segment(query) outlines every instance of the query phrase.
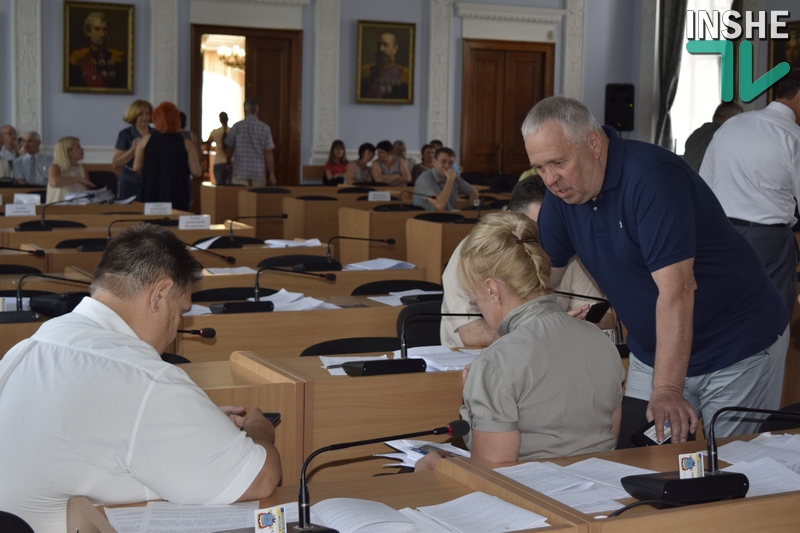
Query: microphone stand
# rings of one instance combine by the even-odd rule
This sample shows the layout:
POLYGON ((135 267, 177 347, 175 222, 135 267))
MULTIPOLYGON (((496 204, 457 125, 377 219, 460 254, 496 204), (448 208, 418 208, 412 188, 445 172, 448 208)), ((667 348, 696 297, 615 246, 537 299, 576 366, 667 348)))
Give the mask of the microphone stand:
POLYGON ((236 264, 236 259, 231 256, 227 256, 220 254, 216 253, 212 251, 201 248, 196 245, 192 244, 183 241, 179 241, 184 245, 192 248, 207 254, 214 256, 223 260, 230 264, 236 264))
POLYGON ((45 217, 46 209, 51 206, 70 203, 77 200, 94 198, 97 194, 92 192, 66 200, 54 202, 42 206, 41 220, 39 222, 33 221, 24 222, 15 227, 15 231, 52 231, 53 227, 85 227, 85 225, 74 222, 69 222, 65 224, 61 224, 55 223, 47 224, 45 217))
POLYGON ((77 283, 87 285, 92 283, 86 281, 39 273, 31 273, 21 276, 18 282, 16 292, 16 311, 4 312, 0 313, 0 323, 16 323, 35 322, 39 319, 39 314, 33 310, 25 311, 22 310, 22 288, 24 280, 29 277, 37 277, 77 283))
POLYGON ((310 499, 306 475, 307 468, 310 462, 321 453, 389 441, 407 439, 430 435, 441 435, 446 434, 452 437, 462 437, 469 432, 469 423, 463 420, 457 420, 443 427, 436 428, 432 430, 410 433, 406 434, 331 445, 316 449, 302 464, 298 500, 298 522, 287 523, 287 532, 321 533, 339 533, 334 529, 311 524, 310 515, 310 499))
POLYGON ((715 423, 720 414, 731 412, 773 414, 790 418, 800 419, 800 413, 796 412, 733 406, 722 408, 715 412, 710 422, 707 442, 708 468, 704 473, 704 477, 680 479, 680 472, 667 472, 623 477, 621 481, 624 489, 633 496, 640 499, 654 499, 687 504, 692 504, 744 497, 749 489, 749 480, 744 474, 733 472, 724 472, 719 470, 718 461, 718 450, 715 434, 715 423))
POLYGON ((23 252, 35 255, 41 257, 46 255, 44 250, 40 249, 31 250, 27 250, 19 248, 0 246, 0 250, 7 250, 12 251, 23 252))
POLYGON ((263 240, 251 237, 239 237, 233 235, 233 223, 236 221, 248 219, 285 219, 289 216, 284 213, 279 215, 244 216, 236 217, 230 220, 229 227, 229 235, 227 239, 220 238, 213 242, 211 246, 215 248, 242 248, 244 244, 263 244, 263 240))

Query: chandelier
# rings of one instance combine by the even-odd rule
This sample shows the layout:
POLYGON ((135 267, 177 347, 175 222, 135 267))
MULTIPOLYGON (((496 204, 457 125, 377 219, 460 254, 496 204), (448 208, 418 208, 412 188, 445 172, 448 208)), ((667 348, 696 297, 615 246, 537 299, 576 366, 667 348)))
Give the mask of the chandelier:
POLYGON ((217 50, 217 54, 222 63, 229 67, 244 70, 245 68, 245 50, 236 44, 232 48, 222 45, 217 50))

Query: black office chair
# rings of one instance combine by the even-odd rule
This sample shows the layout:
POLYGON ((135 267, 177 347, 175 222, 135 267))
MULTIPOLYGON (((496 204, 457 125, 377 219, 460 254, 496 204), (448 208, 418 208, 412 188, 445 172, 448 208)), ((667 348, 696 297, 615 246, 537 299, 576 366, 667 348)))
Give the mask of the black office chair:
POLYGON ((288 189, 277 187, 255 187, 248 190, 258 194, 291 194, 291 191, 288 189))
POLYGON ((333 197, 318 195, 305 195, 301 196, 298 196, 295 198, 310 201, 338 201, 338 199, 333 197))
MULTIPOLYGON (((758 432, 763 432, 782 431, 800 427, 800 418, 794 417, 788 417, 777 414, 773 414, 768 416, 762 423, 758 432)), ((796 403, 780 409, 780 411, 795 413, 800 412, 800 403, 796 403)))
POLYGON ((638 446, 631 440, 632 435, 643 427, 647 423, 646 412, 648 401, 629 397, 623 395, 622 402, 622 410, 620 427, 617 445, 617 449, 634 448, 638 446))
POLYGON ((80 239, 67 239, 56 244, 55 249, 75 249, 81 247, 94 249, 97 248, 103 250, 108 241, 106 238, 84 238, 80 239))
POLYGON ((419 206, 408 204, 394 204, 382 204, 377 206, 373 208, 373 211, 380 212, 396 212, 419 211, 425 211, 425 209, 419 206))
POLYGON ((162 360, 171 364, 175 365, 182 364, 191 363, 191 361, 183 356, 171 353, 163 353, 161 356, 162 360))
POLYGON ((118 191, 118 179, 116 174, 112 171, 99 171, 88 171, 90 181, 99 189, 105 187, 116 195, 118 191))
POLYGON ((487 185, 488 177, 486 173, 482 172, 463 172, 459 175, 461 175, 462 179, 473 185, 487 185))
POLYGON ((351 338, 336 339, 322 342, 312 345, 301 352, 300 356, 312 356, 361 353, 374 352, 390 352, 400 349, 400 342, 398 338, 394 337, 355 337, 351 338))
POLYGON ((345 187, 338 190, 336 194, 358 194, 372 192, 376 190, 369 187, 351 186, 353 187, 345 187))
POLYGON ((38 269, 37 268, 25 265, 7 264, 0 264, 0 275, 12 275, 21 274, 35 273, 37 274, 42 272, 38 269))
POLYGON ((18 516, 8 512, 0 511, 0 531, 7 533, 34 533, 34 531, 30 525, 23 519, 18 516))
POLYGON ((490 187, 489 192, 493 192, 498 193, 498 192, 507 193, 511 192, 518 181, 519 176, 510 174, 501 174, 494 174, 489 181, 489 185, 490 187))
MULTIPOLYGON (((47 219, 44 225, 54 228, 86 228, 85 224, 79 222, 67 220, 57 220, 47 219)), ((15 231, 25 232, 26 231, 35 231, 34 227, 42 225, 40 220, 35 221, 27 221, 16 226, 15 231)))
MULTIPOLYGON (((207 289, 194 292, 191 296, 192 303, 207 302, 236 301, 243 301, 248 299, 254 297, 254 286, 248 287, 232 287, 207 289)), ((277 291, 273 289, 264 288, 260 288, 260 296, 268 296, 276 293, 277 291)))
POLYGON ((462 214, 447 212, 427 212, 414 216, 415 220, 416 219, 428 221, 445 223, 450 222, 455 222, 465 220, 465 218, 462 214))
POLYGON ((489 209, 496 210, 501 210, 509 204, 509 199, 503 199, 501 200, 496 200, 490 203, 489 208, 489 209))
MULTIPOLYGON (((245 245, 258 244, 264 244, 264 240, 252 237, 242 236, 233 236, 234 243, 245 245)), ((222 236, 210 244, 207 248, 210 249, 229 249, 233 247, 227 245, 230 241, 229 236, 222 236)), ((192 244, 196 246, 200 243, 208 240, 208 237, 197 240, 192 244)))
POLYGON ((326 186, 334 186, 345 183, 344 182, 344 178, 342 177, 338 177, 328 180, 326 175, 323 175, 322 179, 323 181, 323 185, 326 186))
POLYGON ((421 280, 411 280, 399 279, 397 280, 381 280, 367 283, 356 287, 351 294, 352 296, 363 295, 378 295, 415 289, 427 291, 443 291, 442 285, 427 281, 421 280))
POLYGON ((270 267, 291 267, 300 263, 319 262, 327 262, 326 256, 303 254, 294 254, 290 255, 285 255, 266 258, 258 263, 257 268, 270 267))
POLYGON ((413 315, 422 314, 431 314, 440 313, 442 303, 441 300, 422 302, 405 306, 400 312, 397 321, 397 330, 398 338, 402 337, 403 323, 408 319, 405 329, 407 345, 408 348, 419 346, 436 346, 441 344, 440 333, 440 328, 441 316, 418 316, 411 318, 413 315))

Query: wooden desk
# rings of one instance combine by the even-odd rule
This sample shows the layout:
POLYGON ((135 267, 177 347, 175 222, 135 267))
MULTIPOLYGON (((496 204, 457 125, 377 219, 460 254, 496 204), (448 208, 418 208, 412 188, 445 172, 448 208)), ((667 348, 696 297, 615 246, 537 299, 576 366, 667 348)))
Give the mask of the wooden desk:
POLYGON ((234 352, 227 361, 208 362, 184 364, 180 366, 199 387, 203 389, 212 401, 219 406, 228 405, 240 405, 248 408, 257 407, 266 412, 281 412, 281 420, 275 427, 275 445, 280 455, 284 480, 284 484, 294 484, 298 478, 304 457, 301 448, 297 444, 303 440, 303 403, 304 383, 284 373, 277 372, 263 364, 255 354, 248 352, 234 352))
MULTIPOLYGON (((451 467, 417 474, 385 476, 341 482, 312 483, 309 487, 311 504, 331 498, 344 497, 380 501, 396 509, 440 504, 476 491, 481 491, 546 517, 551 527, 523 530, 533 532, 579 532, 587 531, 586 525, 572 522, 558 514, 552 506, 531 500, 527 495, 517 490, 496 484, 472 473, 451 467)), ((95 507, 85 496, 70 498, 67 508, 67 530, 83 533, 116 533, 105 517, 102 506, 95 507)), ((277 488, 271 496, 260 501, 260 508, 275 506, 297 501, 298 485, 285 485, 277 488)))
MULTIPOLYGON (((303 449, 306 456, 319 448, 330 444, 426 430, 445 425, 459 417, 459 408, 462 404, 462 383, 461 372, 433 372, 367 377, 332 376, 321 366, 319 357, 272 358, 262 360, 265 366, 294 377, 305 382, 305 427, 303 449)), ((315 482, 332 480, 361 479, 380 473, 394 473, 396 469, 381 467, 392 460, 372 457, 373 453, 386 453, 392 450, 384 444, 366 446, 326 453, 313 461, 307 474, 315 482)), ((447 436, 430 436, 423 439, 445 441, 447 436)))
MULTIPOLYGON (((248 266, 255 269, 260 261, 272 257, 300 253, 325 256, 327 248, 323 246, 304 248, 299 252, 297 248, 268 248, 262 245, 247 245, 241 248, 223 249, 215 249, 210 251, 237 259, 235 264, 231 264, 222 259, 204 251, 190 248, 192 255, 206 268, 216 267, 221 268, 248 266)), ((46 249, 46 267, 49 272, 62 272, 66 267, 73 266, 79 267, 89 272, 94 272, 103 252, 80 252, 74 249, 46 249)), ((22 248, 37 250, 38 246, 27 244, 22 248)))
POLYGON ((339 210, 345 208, 361 211, 370 211, 382 202, 356 201, 351 194, 337 196, 329 195, 337 201, 316 201, 290 197, 283 199, 283 212, 289 216, 283 221, 284 239, 305 238, 319 238, 324 244, 332 237, 336 235, 347 235, 354 236, 341 229, 340 225, 339 210))
POLYGON ((194 362, 225 360, 231 352, 239 350, 252 350, 266 357, 296 357, 306 348, 314 344, 332 339, 367 336, 396 336, 396 321, 401 307, 386 306, 362 297, 343 296, 322 298, 338 305, 355 305, 368 306, 342 309, 236 314, 203 315, 182 318, 179 329, 198 329, 211 326, 217 330, 217 336, 213 339, 204 339, 197 336, 178 336, 174 353, 180 354, 194 362))
POLYGON ((2 203, 5 204, 13 203, 14 195, 19 193, 22 194, 28 194, 46 192, 46 187, 17 186, 4 186, 0 187, 0 194, 2 197, 2 203))
MULTIPOLYGON (((424 280, 426 276, 425 269, 410 269, 406 270, 350 271, 333 272, 336 276, 336 281, 328 281, 314 277, 296 273, 287 273, 275 271, 263 271, 259 278, 260 287, 278 289, 283 288, 291 292, 301 292, 308 296, 320 297, 339 296, 349 296, 355 288, 363 284, 375 281, 404 279, 411 280, 424 280)), ((204 276, 194 287, 194 291, 216 288, 237 287, 254 287, 254 274, 221 275, 204 272, 204 276)))
MULTIPOLYGON (((441 462, 454 462, 464 469, 489 478, 493 481, 512 489, 521 490, 541 502, 555 505, 559 514, 576 523, 585 522, 589 523, 589 531, 595 533, 637 533, 646 531, 650 533, 723 531, 730 532, 773 531, 778 532, 795 531, 800 520, 800 491, 773 495, 709 503, 661 510, 645 505, 627 511, 619 517, 600 519, 584 514, 496 473, 491 469, 457 458, 441 462)), ((564 466, 591 457, 595 457, 658 471, 677 471, 677 454, 695 452, 706 448, 706 441, 699 441, 689 443, 629 449, 551 460, 555 463, 564 466)), ((629 503, 636 501, 631 498, 622 502, 629 503)), ((742 437, 748 441, 753 435, 742 437)))
POLYGON ((36 255, 24 252, 9 250, 0 250, 0 264, 19 265, 32 267, 38 269, 42 272, 48 272, 47 257, 45 256, 36 256, 36 255))
MULTIPOLYGON (((107 227, 112 222, 116 220, 128 219, 145 220, 155 220, 162 219, 164 216, 156 215, 144 215, 139 212, 135 212, 119 214, 87 213, 75 212, 71 214, 63 212, 54 212, 57 208, 63 206, 55 206, 48 209, 46 215, 46 221, 64 220, 81 223, 88 227, 107 227)), ((41 215, 34 217, 0 217, 0 228, 14 228, 22 223, 31 221, 36 222, 41 221, 41 215)), ((180 215, 192 214, 184 211, 174 211, 170 218, 177 220, 180 215)), ((102 205, 104 206, 66 206, 69 207, 104 207, 107 209, 114 206, 102 205)), ((114 229, 118 229, 117 226, 123 227, 130 224, 121 224, 114 224, 114 229)))
POLYGON ((345 264, 383 257, 405 261, 407 244, 405 222, 422 212, 419 211, 381 212, 343 207, 339 212, 339 234, 355 237, 384 239, 389 238, 395 238, 396 244, 392 245, 374 242, 347 240, 338 241, 340 252, 340 261, 345 264))
MULTIPOLYGON (((10 228, 0 228, 0 245, 19 248, 24 244, 34 244, 44 249, 55 248, 58 243, 68 239, 91 238, 106 238, 108 233, 107 225, 103 227, 71 228, 56 228, 51 231, 37 232, 17 232, 10 228)), ((228 235, 228 225, 212 224, 210 230, 180 230, 175 227, 165 227, 175 233, 177 237, 185 242, 192 243, 199 240, 222 235, 228 235)), ((242 223, 234 222, 233 235, 252 237, 254 232, 253 227, 242 223)), ((112 234, 118 233, 125 225, 113 226, 112 234)))
MULTIPOLYGON (((144 212, 144 204, 141 202, 133 202, 129 204, 87 204, 83 205, 73 204, 68 204, 52 205, 47 208, 47 214, 78 215, 100 215, 104 214, 111 215, 142 215, 144 212)), ((45 205, 36 205, 36 213, 40 216, 45 205)), ((0 206, 0 213, 5 213, 5 205, 0 206)), ((189 214, 190 213, 176 210, 173 213, 189 214)))
POLYGON ((0 359, 17 343, 33 335, 38 329, 47 319, 43 316, 36 322, 12 324, 0 324, 0 359))
POLYGON ((476 224, 463 224, 431 222, 412 218, 406 221, 407 255, 408 262, 426 268, 428 276, 427 281, 441 283, 443 271, 453 252, 458 245, 474 228, 476 224))
POLYGON ((238 202, 239 192, 247 188, 242 186, 230 185, 219 186, 207 181, 202 182, 200 195, 203 212, 210 215, 212 224, 218 224, 238 216, 238 202))

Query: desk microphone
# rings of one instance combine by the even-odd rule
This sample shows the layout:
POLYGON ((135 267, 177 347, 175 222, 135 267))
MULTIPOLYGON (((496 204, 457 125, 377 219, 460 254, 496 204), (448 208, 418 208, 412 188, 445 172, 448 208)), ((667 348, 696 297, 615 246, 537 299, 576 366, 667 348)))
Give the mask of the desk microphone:
POLYGON ((24 222, 15 227, 15 231, 52 231, 53 227, 86 227, 84 224, 76 222, 59 221, 46 224, 45 214, 48 207, 56 205, 67 204, 77 200, 94 198, 97 193, 91 192, 67 200, 63 200, 47 204, 42 207, 41 221, 30 221, 24 222))
POLYGON ((469 423, 464 420, 456 420, 445 426, 431 430, 399 435, 331 445, 317 449, 304 461, 301 472, 298 502, 299 521, 287 524, 287 532, 322 533, 339 533, 334 529, 311 524, 310 517, 310 499, 306 477, 306 471, 309 464, 315 457, 324 452, 345 449, 358 446, 380 443, 387 441, 407 439, 430 435, 448 435, 454 438, 462 437, 468 433, 470 429, 469 423))
POLYGON ((29 253, 40 257, 46 255, 44 250, 40 249, 31 250, 27 250, 19 248, 14 248, 10 247, 0 246, 0 250, 6 250, 22 252, 29 253))
POLYGON ((213 339, 216 335, 216 332, 214 328, 208 328, 204 328, 193 330, 177 330, 178 333, 182 333, 201 336, 199 337, 203 338, 213 339))
POLYGON ((293 266, 293 270, 301 272, 314 271, 338 271, 342 270, 342 264, 332 258, 331 247, 332 242, 337 239, 355 240, 386 243, 393 246, 397 241, 393 238, 380 239, 374 238, 368 238, 345 236, 334 236, 329 239, 327 246, 326 260, 318 262, 304 262, 293 266))
POLYGON ((251 237, 238 237, 233 235, 233 223, 236 221, 248 219, 285 219, 289 216, 284 213, 279 215, 242 216, 236 217, 231 219, 229 225, 229 235, 227 239, 220 238, 213 242, 211 246, 215 248, 241 248, 245 244, 263 244, 263 240, 251 237))
POLYGON ((201 248, 196 245, 185 242, 180 240, 184 245, 219 258, 225 260, 227 263, 234 264, 236 263, 236 259, 231 256, 227 256, 208 250, 201 248))
POLYGON ((795 412, 733 406, 720 408, 713 416, 710 423, 707 445, 708 464, 709 468, 704 472, 704 477, 680 479, 680 472, 669 472, 622 477, 621 482, 626 492, 639 499, 655 499, 686 504, 702 503, 744 497, 749 489, 749 480, 744 474, 720 471, 718 465, 718 449, 715 436, 715 423, 719 415, 726 412, 734 412, 772 414, 790 418, 800 419, 800 413, 795 412))
POLYGON ((34 322, 38 319, 40 313, 52 318, 70 312, 75 308, 82 298, 88 295, 88 293, 67 293, 59 295, 51 295, 32 297, 31 302, 31 311, 22 311, 22 288, 24 280, 30 277, 37 277, 81 284, 90 285, 89 281, 80 280, 40 273, 28 273, 19 278, 16 291, 16 311, 0 313, 0 323, 11 323, 34 322))

